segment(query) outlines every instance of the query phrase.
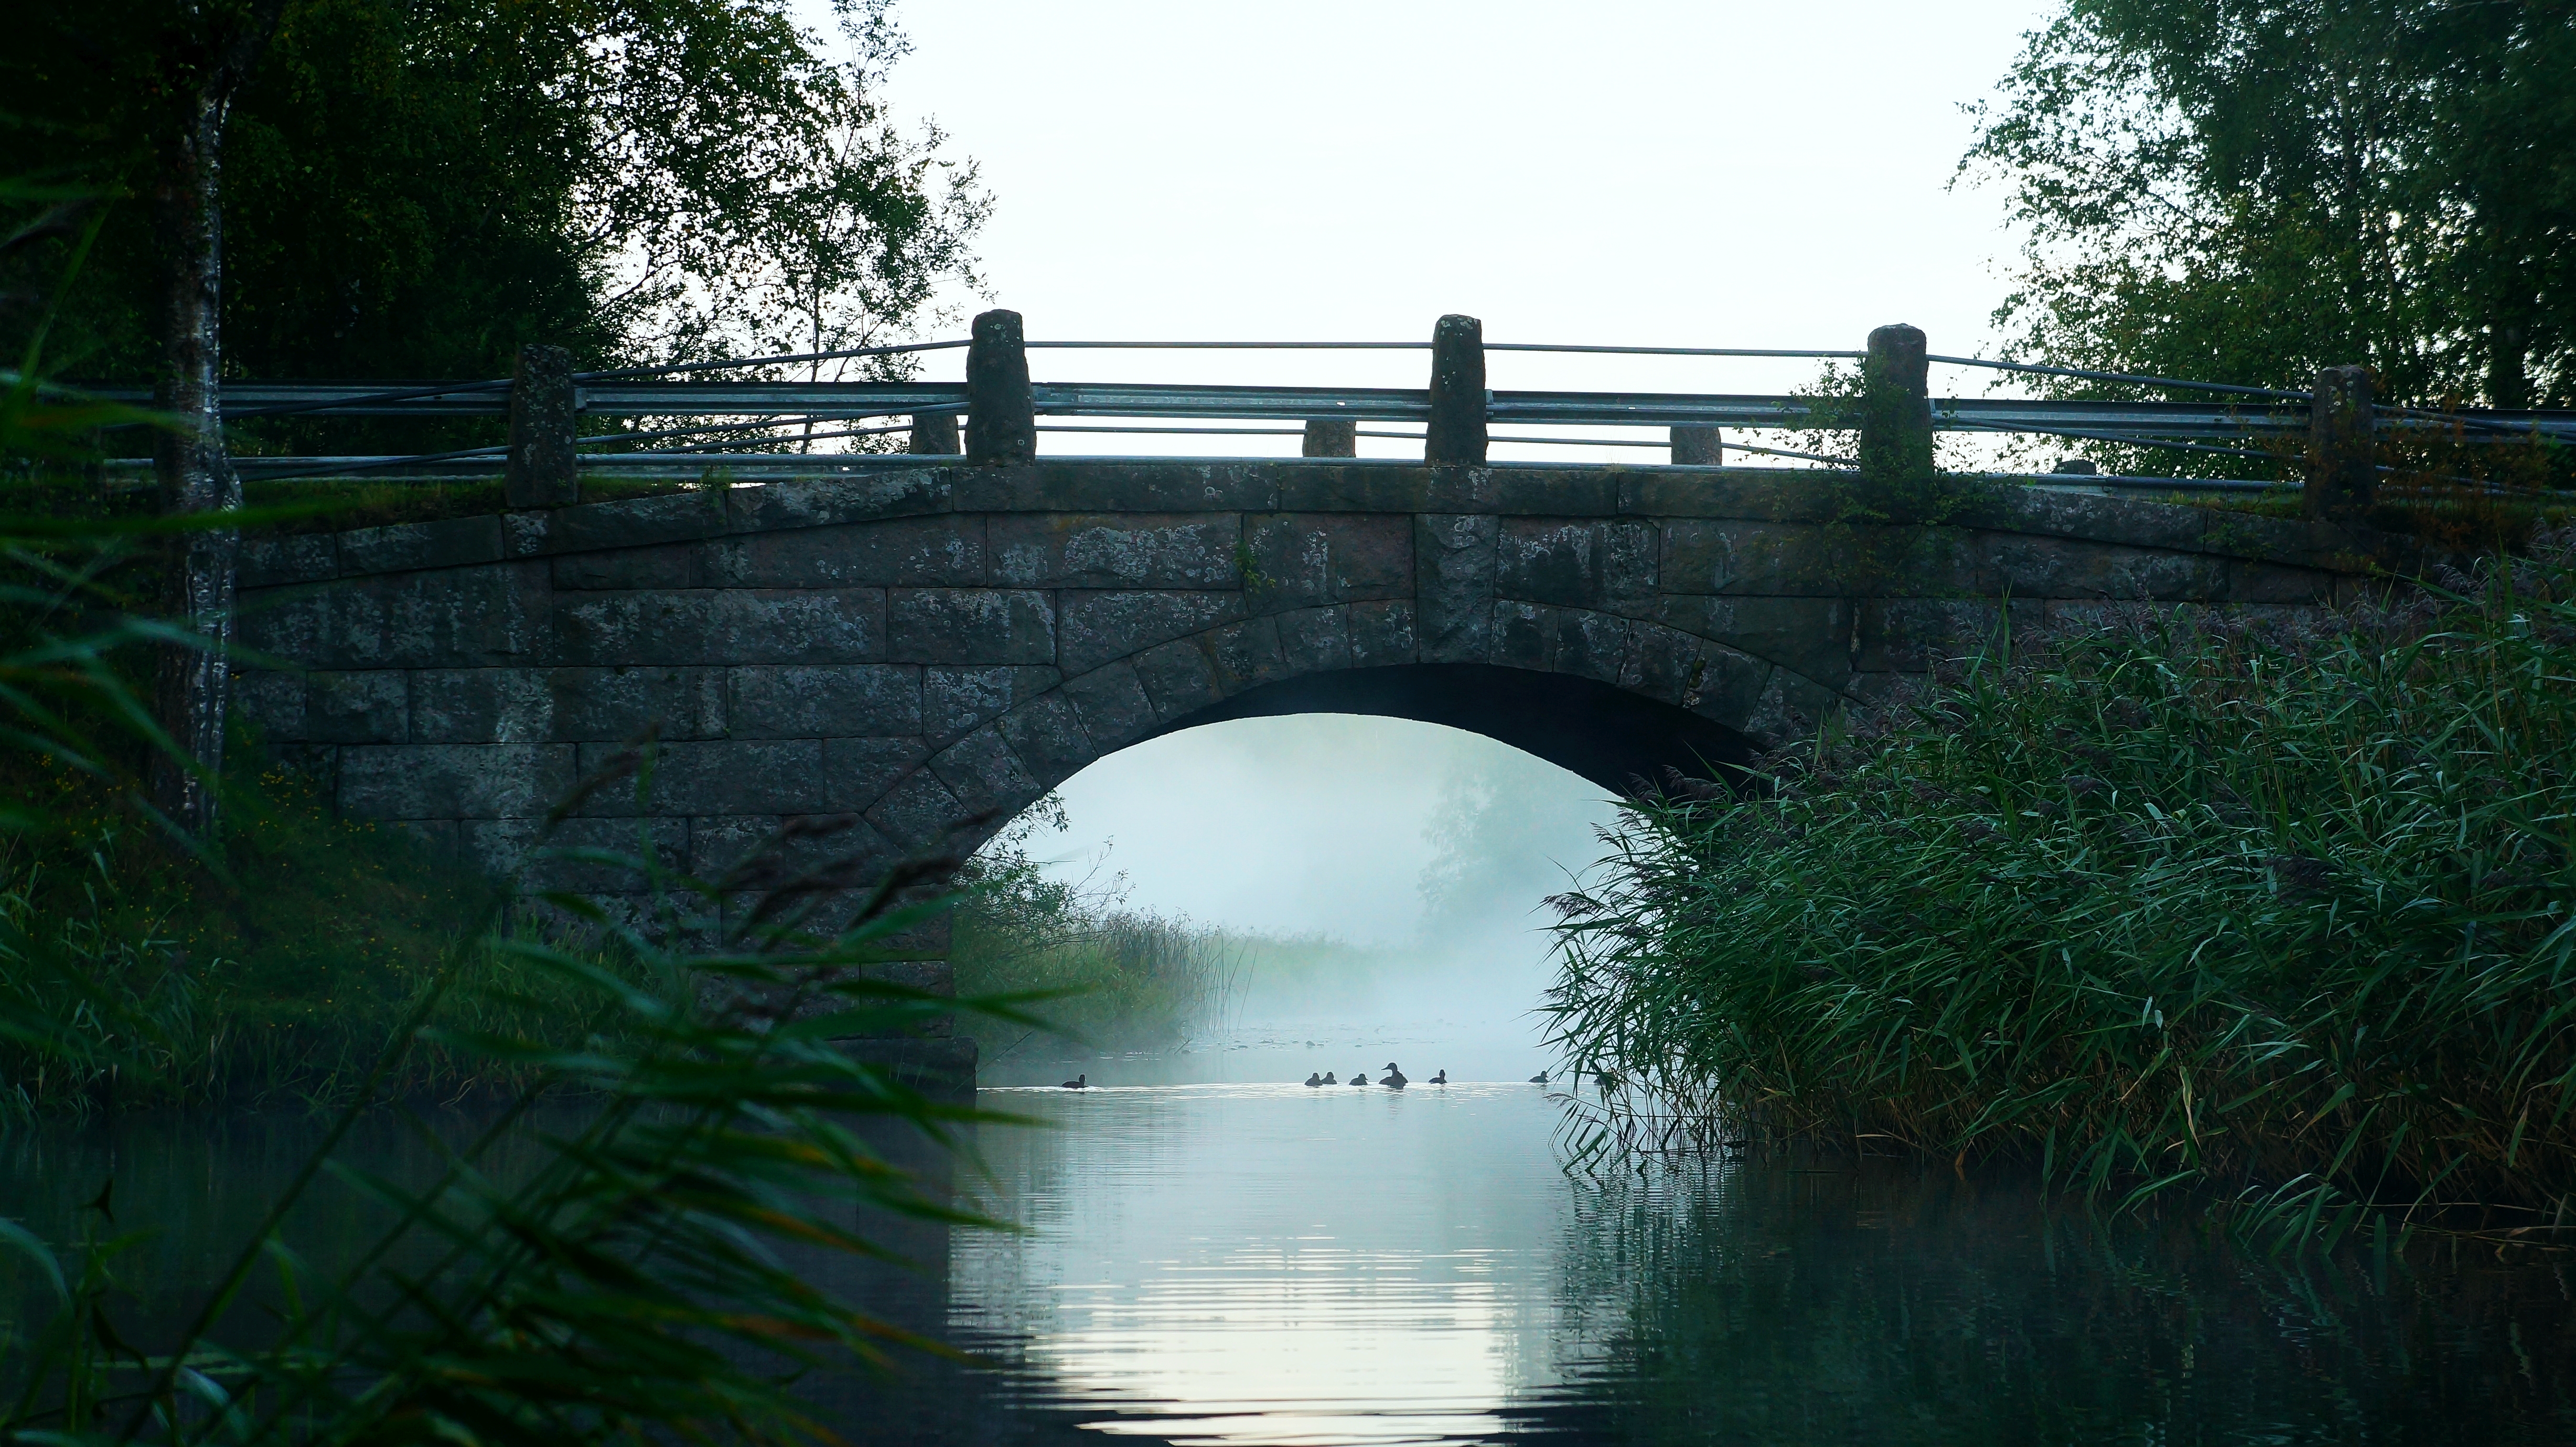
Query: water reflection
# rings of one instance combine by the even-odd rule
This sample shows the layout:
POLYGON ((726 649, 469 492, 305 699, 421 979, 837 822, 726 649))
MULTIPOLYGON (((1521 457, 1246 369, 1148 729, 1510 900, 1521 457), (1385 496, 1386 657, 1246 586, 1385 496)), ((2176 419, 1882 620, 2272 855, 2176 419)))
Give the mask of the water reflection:
POLYGON ((2418 1250, 2411 1262, 2380 1251, 2287 1261, 2233 1250, 2195 1218, 2111 1226, 2048 1205, 2030 1188, 1894 1167, 1767 1165, 1662 1172, 1583 1186, 1561 1243, 1563 1381, 1517 1420, 1535 1428, 1653 1442, 2094 1443, 2563 1442, 2576 1433, 2566 1374, 2572 1318, 2564 1266, 2503 1265, 2487 1250, 2418 1250))
POLYGON ((1287 1085, 985 1092, 994 1105, 1043 1117, 1056 1129, 985 1134, 992 1181, 985 1210, 1029 1229, 1026 1235, 961 1238, 953 1248, 952 1322, 1029 1340, 1031 1361, 1064 1387, 1155 1405, 1151 1418, 1117 1425, 1190 1439, 1253 1443, 1485 1440, 1506 1430, 1499 1410, 1516 1395, 1547 1381, 1556 1314, 1551 1267, 1571 1201, 1546 1144, 1555 1110, 1535 1088, 1486 1085, 1392 1091, 1287 1085))
POLYGON ((954 1250, 951 1321, 1026 1342, 1025 1361, 1060 1389, 1121 1408, 1097 1429, 1227 1443, 1482 1441, 1521 1437, 1650 1443, 2553 1442, 2576 1440, 2565 1367, 2574 1332, 2565 1267, 2500 1264, 2487 1252, 2343 1253, 2328 1261, 2280 1262, 2236 1251, 2189 1219, 2111 1227, 2048 1203, 2027 1185, 1877 1163, 1768 1161, 1569 1179, 1549 1147, 1556 1107, 1526 1086, 1452 1086, 1448 1092, 1310 1092, 1291 1086, 987 1093, 997 1104, 1046 1116, 1058 1130, 988 1138, 989 1209, 1030 1229, 1023 1237, 961 1239, 954 1250))
MULTIPOLYGON (((809 1390, 848 1439, 871 1444, 1101 1443, 1105 1439, 1250 1444, 1547 1441, 1647 1443, 2576 1443, 2567 1369, 2576 1328, 2566 1267, 2442 1249, 2281 1263, 2233 1251, 2185 1218, 2105 1229, 2012 1181, 1835 1161, 1730 1163, 1584 1179, 1559 1170, 1547 1093, 1519 1083, 1387 1091, 1238 1083, 986 1090, 984 1104, 1041 1118, 1047 1129, 984 1129, 950 1179, 960 1199, 1025 1229, 1006 1234, 888 1221, 863 1223, 916 1262, 910 1270, 835 1258, 799 1267, 974 1355, 972 1363, 913 1358, 899 1378, 816 1377, 809 1390)), ((174 1320, 222 1267, 320 1127, 291 1117, 134 1120, 0 1137, 0 1210, 60 1240, 111 1174, 121 1226, 161 1232, 136 1264, 136 1323, 174 1320)), ((322 1263, 366 1240, 381 1217, 351 1191, 327 1186, 289 1228, 298 1248, 322 1263)), ((400 1178, 423 1179, 438 1157, 418 1133, 387 1118, 352 1137, 351 1161, 400 1178)), ((1208 1065, 1201 1073, 1302 1080, 1303 1036, 1208 1065)), ((1092 1062, 1093 1080, 1189 1075, 1187 1063, 1092 1062)), ((434 1119, 455 1139, 480 1127, 462 1113, 434 1119)), ((507 1144, 504 1158, 535 1160, 533 1136, 507 1144)))

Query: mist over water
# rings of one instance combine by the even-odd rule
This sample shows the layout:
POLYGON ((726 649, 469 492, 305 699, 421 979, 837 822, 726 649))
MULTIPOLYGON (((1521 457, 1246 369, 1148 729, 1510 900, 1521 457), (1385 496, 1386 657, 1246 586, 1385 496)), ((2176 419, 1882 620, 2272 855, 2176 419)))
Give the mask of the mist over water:
MULTIPOLYGON (((1510 747, 1458 729, 1373 716, 1320 714, 1230 721, 1159 738, 1099 761, 1059 788, 1069 828, 1028 842, 1062 879, 1123 875, 1129 905, 1246 933, 1346 946, 1345 950, 1259 951, 1226 1014, 1235 1047, 1281 1052, 1280 1069, 1376 1069, 1386 1057, 1305 1066, 1305 1040, 1358 1050, 1361 1042, 1437 1041, 1459 1060, 1473 1054, 1524 1078, 1540 1061, 1536 1007, 1550 978, 1547 896, 1564 890, 1604 852, 1596 831, 1616 821, 1617 809, 1598 786, 1510 747)), ((1240 1079, 1231 1061, 1195 1078, 1240 1079)))

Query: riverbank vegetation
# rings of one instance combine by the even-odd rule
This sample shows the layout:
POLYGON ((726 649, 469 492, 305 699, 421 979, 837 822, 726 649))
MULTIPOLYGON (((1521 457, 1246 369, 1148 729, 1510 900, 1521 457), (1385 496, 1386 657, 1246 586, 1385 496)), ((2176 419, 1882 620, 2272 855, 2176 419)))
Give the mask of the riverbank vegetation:
MULTIPOLYGON (((437 855, 400 830, 335 818, 306 776, 246 758, 226 781, 227 837, 216 857, 175 848, 99 781, 40 755, 8 757, 0 785, 45 819, 47 827, 0 835, 0 1014, 17 1025, 0 1033, 0 1123, 76 1118, 97 1112, 219 1103, 230 1110, 292 1104, 323 1110, 344 1103, 434 983, 461 969, 463 989, 449 989, 428 1022, 435 1030, 511 1034, 571 1046, 591 1032, 599 1002, 547 974, 525 970, 501 942, 472 934, 500 885, 437 855)), ((501 1095, 533 1078, 505 1061, 440 1039, 421 1041, 380 1084, 389 1096, 501 1095)), ((613 952, 593 964, 615 970, 613 952)))
MULTIPOLYGON (((9 1320, 0 1330, 0 1441, 829 1440, 798 1385, 923 1343, 834 1283, 833 1259, 880 1257, 895 1221, 964 1222, 938 1181, 915 1175, 888 1134, 946 1149, 952 1125, 989 1118, 857 1057, 838 1042, 935 1030, 961 1003, 872 973, 942 907, 931 891, 956 861, 918 858, 859 891, 845 928, 805 930, 812 895, 749 899, 733 884, 668 879, 674 912, 726 902, 720 930, 588 916, 578 940, 510 929, 515 893, 433 870, 397 838, 326 817, 312 794, 281 774, 236 783, 219 833, 192 838, 151 806, 141 775, 173 749, 136 694, 156 650, 208 645, 144 618, 101 578, 152 535, 129 520, 28 509, 0 523, 0 841, 0 1074, 21 1110, 189 1098, 237 1079, 327 1076, 328 1124, 248 1233, 189 1275, 186 1295, 139 1294, 129 1275, 140 1237, 117 1222, 114 1183, 82 1182, 84 1230, 49 1242, 0 1220, 9 1320), (442 1144, 435 1179, 400 1183, 333 1159, 357 1120, 382 1110, 442 1144), (307 1260, 278 1229, 332 1178, 375 1208, 352 1254, 307 1260), (462 1070, 504 1087, 470 1136, 445 1135, 402 1091, 423 1073, 462 1070), (531 1154, 526 1112, 548 1094, 585 1107, 531 1154)), ((0 461, 37 468, 98 414, 45 402, 23 377, 0 392, 0 461)), ((628 787, 643 759, 624 756, 582 785, 628 787)), ((746 877, 793 875, 777 858, 746 877)))
MULTIPOLYGON (((203 1292, 132 1291, 123 1277, 140 1237, 117 1232, 113 1182, 98 1190, 78 1239, 47 1242, 0 1220, 13 1320, 0 1337, 0 1440, 197 1442, 576 1439, 832 1440, 799 1397, 799 1384, 930 1344, 875 1315, 836 1280, 832 1259, 877 1257, 900 1221, 972 1222, 897 1159, 921 1153, 887 1137, 927 1135, 936 1156, 951 1125, 989 1118, 923 1093, 839 1043, 933 1029, 958 1002, 871 976, 941 904, 913 894, 955 863, 924 859, 861 891, 850 925, 828 935, 799 928, 811 898, 771 898, 719 932, 627 928, 594 918, 594 952, 504 932, 509 893, 492 890, 436 962, 410 981, 398 1017, 362 1058, 316 1146, 229 1257, 208 1262, 203 1292), (439 1145, 444 1171, 418 1183, 348 1168, 338 1182, 363 1238, 349 1254, 308 1261, 276 1231, 344 1165, 333 1154, 360 1117, 388 1109, 439 1145), (423 1049, 483 1059, 514 1089, 489 1102, 468 1134, 428 1118, 397 1086, 423 1049), (524 1118, 547 1094, 581 1106, 538 1136, 524 1118)), ((78 972, 84 960, 45 953, 12 961, 30 976, 61 966, 46 1013, 6 1016, 20 1065, 113 1075, 190 1065, 155 1053, 167 1016, 78 972)), ((679 908, 740 894, 708 881, 672 880, 679 908)))
POLYGON ((1905 699, 1767 760, 1767 785, 1736 801, 1696 784, 1636 810, 1598 888, 1564 896, 1563 973, 1552 997, 1556 1034, 1580 1069, 1613 1086, 1596 1145, 1816 1139, 1953 1161, 2020 1157, 2094 1196, 2129 1200, 2185 1183, 2235 1197, 2276 1222, 2339 1230, 2369 1205, 2415 1214, 2465 1204, 2499 1227, 2557 1230, 2576 1190, 2576 875, 2576 534, 2561 533, 2443 594, 2367 602, 2315 624, 2277 626, 2143 605, 2057 632, 2000 636, 1905 699))
POLYGON ((1176 1049, 1222 1022, 1247 980, 1246 941, 1212 926, 1126 906, 1124 878, 1067 880, 1050 876, 1028 845, 1042 831, 1062 832, 1066 822, 1060 803, 1050 795, 970 861, 960 879, 965 888, 952 928, 951 960, 960 994, 1036 998, 1047 1025, 997 1020, 959 1022, 975 1038, 984 1061, 1176 1049))
MULTIPOLYGON (((399 830, 335 817, 314 782, 234 744, 219 783, 224 825, 212 838, 191 838, 154 805, 146 780, 170 750, 143 703, 166 654, 205 646, 154 621, 157 520, 104 508, 52 474, 84 461, 83 433, 96 422, 135 414, 45 398, 24 382, 0 394, 0 463, 10 477, 11 515, 0 522, 0 978, 0 1123, 220 1101, 237 1109, 291 1101, 328 1109, 350 1100, 433 987, 440 996, 427 1024, 452 1031, 520 1033, 564 1046, 584 1039, 599 1002, 559 978, 525 969, 488 928, 500 885, 436 855, 399 830)), ((372 1085, 388 1097, 523 1086, 535 1077, 506 1059, 437 1038, 416 1040, 372 1085)))

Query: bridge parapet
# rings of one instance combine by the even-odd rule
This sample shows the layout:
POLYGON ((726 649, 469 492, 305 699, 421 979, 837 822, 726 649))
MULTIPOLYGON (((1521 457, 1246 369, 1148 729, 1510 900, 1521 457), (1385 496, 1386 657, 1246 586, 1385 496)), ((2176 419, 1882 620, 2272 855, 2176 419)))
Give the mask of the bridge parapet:
MULTIPOLYGON (((967 338, 825 352, 571 371, 561 348, 523 347, 515 378, 418 384, 227 383, 222 394, 229 420, 508 416, 509 443, 403 456, 242 456, 243 472, 267 479, 369 472, 401 479, 504 472, 513 507, 570 501, 582 467, 692 477, 720 453, 738 473, 766 477, 842 469, 851 454, 814 443, 854 446, 908 430, 912 452, 1004 466, 1034 459, 1041 432, 1302 437, 1306 457, 1351 457, 1361 439, 1418 443, 1427 464, 1481 465, 1491 445, 1655 449, 1681 465, 1721 464, 1727 448, 1836 466, 1887 501, 1902 503, 1933 478, 1933 433, 2010 434, 2111 445, 2119 453, 2245 459, 2275 479, 2105 474, 2090 457, 2066 457, 2045 482, 2094 490, 2268 492, 2303 458, 2309 515, 2365 517, 2382 473, 2415 487, 2495 492, 2501 484, 2421 469, 2421 459, 2381 462, 2382 444, 2430 434, 2489 444, 2576 438, 2576 413, 2379 407, 2366 368, 2326 368, 2311 390, 2201 381, 1931 353, 1921 330, 1902 324, 1875 329, 1863 351, 1487 342, 1475 317, 1443 316, 1429 342, 1028 341, 1016 312, 982 313, 967 338), (1420 348, 1432 354, 1427 388, 1032 382, 1030 349, 1375 351, 1420 348), (1487 390, 1488 352, 1859 362, 1853 395, 1487 390), (786 380, 760 372, 900 354, 907 358, 965 347, 963 384, 902 380, 786 380), (2107 390, 2097 398, 1932 397, 1928 369, 1936 364, 2107 390), (1843 456, 1724 439, 1724 428, 1856 435, 1843 456), (582 417, 655 420, 581 437, 582 417), (1594 436, 1545 436, 1494 428, 1594 429, 1594 436)), ((101 396, 140 402, 149 389, 125 388, 101 396)), ((129 457, 110 466, 131 471, 149 460, 129 457)))

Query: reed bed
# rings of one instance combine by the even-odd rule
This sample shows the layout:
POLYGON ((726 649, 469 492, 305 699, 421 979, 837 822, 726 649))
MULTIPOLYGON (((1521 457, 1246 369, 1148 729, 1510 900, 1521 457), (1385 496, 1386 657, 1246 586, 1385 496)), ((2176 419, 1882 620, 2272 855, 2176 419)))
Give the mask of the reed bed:
POLYGON ((1635 809, 1592 891, 1561 897, 1561 973, 1550 999, 1555 1036, 1604 1095, 1579 1132, 1585 1151, 1805 1140, 1967 1161, 2021 1158, 2094 1198, 2135 1205, 2184 1187, 2236 1202, 2241 1219, 2333 1238, 2375 1210, 2548 1239, 2568 1226, 2576 1176, 2570 837, 2576 806, 2576 531, 2540 536, 2531 557, 2297 625, 2128 606, 2086 628, 2000 639, 1882 710, 1767 761, 1764 786, 1737 798, 1695 780, 1635 809))
POLYGON ((1047 879, 1012 840, 973 865, 974 888, 964 896, 954 920, 951 955, 960 994, 1046 1000, 1047 1028, 1038 1030, 993 1019, 966 1023, 987 1060, 1017 1055, 1168 1050, 1183 1046, 1199 1031, 1220 1024, 1248 975, 1244 943, 1216 927, 1123 906, 1115 889, 1090 889, 1047 879))
MULTIPOLYGON (((816 1373, 887 1367, 897 1352, 941 1348, 874 1315, 867 1303, 815 1282, 819 1261, 886 1255, 877 1235, 901 1220, 980 1224, 885 1150, 886 1132, 922 1134, 943 1154, 955 1125, 1003 1119, 922 1092, 841 1042, 931 1032, 962 1002, 885 979, 881 970, 948 901, 926 893, 957 861, 916 859, 870 885, 856 857, 767 893, 741 912, 747 883, 796 869, 782 840, 717 880, 671 876, 645 857, 623 861, 659 887, 657 907, 635 925, 609 920, 577 895, 542 896, 548 909, 578 918, 631 969, 604 970, 595 955, 497 931, 507 901, 490 903, 420 989, 333 1114, 329 1129, 189 1320, 135 1319, 120 1278, 139 1237, 118 1231, 103 1191, 79 1240, 45 1241, 0 1220, 0 1250, 41 1288, 30 1319, 0 1331, 0 1442, 829 1442, 841 1440, 797 1394, 816 1373), (471 1053, 524 1082, 471 1141, 444 1146, 446 1168, 433 1183, 409 1187, 334 1158, 360 1116, 389 1108, 436 1132, 392 1093, 411 1051, 471 1053), (279 1232, 290 1210, 327 1173, 377 1202, 388 1224, 351 1257, 307 1263, 279 1232), (587 1107, 509 1179, 493 1154, 545 1094, 569 1096, 587 1107), (541 1000, 507 995, 539 979, 595 1028, 579 1039, 563 1020, 527 1030, 541 1000), (829 934, 809 926, 836 897, 854 897, 853 922, 829 934), (479 996, 490 1014, 449 1018, 450 1001, 479 996)), ((137 1068, 160 1029, 98 996, 99 1029, 57 1018, 29 1046, 69 1068, 137 1068)))
MULTIPOLYGON (((220 868, 172 849, 95 781, 24 757, 0 759, 0 782, 46 816, 50 828, 0 834, 0 1020, 0 1119, 0 1125, 118 1110, 219 1102, 238 1109, 290 1103, 333 1108, 362 1079, 425 992, 450 969, 462 968, 467 988, 447 992, 430 1024, 443 1029, 523 1033, 568 1043, 584 1039, 599 1022, 600 1002, 498 947, 513 935, 571 946, 591 933, 544 926, 524 910, 500 936, 472 937, 499 885, 457 862, 436 858, 401 831, 332 818, 308 778, 252 762, 227 778, 228 834, 220 868)), ((529 1085, 530 1073, 478 1053, 427 1040, 405 1053, 388 1093, 451 1097, 529 1085)), ((593 952, 600 969, 629 969, 613 952, 593 952)))
MULTIPOLYGON (((885 1258, 892 1226, 967 1223, 936 1173, 961 1127, 1000 1118, 934 1095, 842 1043, 937 1033, 961 1009, 1032 1023, 1007 1001, 961 1001, 899 982, 959 860, 924 855, 882 874, 862 847, 840 856, 817 830, 775 839, 714 879, 677 876, 655 858, 556 848, 550 832, 586 796, 650 776, 651 739, 608 760, 548 817, 538 854, 633 871, 653 888, 653 908, 619 921, 578 896, 482 888, 452 911, 357 868, 325 876, 351 888, 301 963, 327 1007, 363 981, 385 1010, 341 1013, 349 1074, 321 1138, 214 1272, 201 1300, 138 1305, 126 1279, 141 1232, 101 1189, 75 1239, 48 1240, 0 1219, 0 1270, 37 1288, 0 1323, 0 1444, 839 1442, 798 1392, 820 1373, 887 1365, 905 1349, 938 1349, 829 1283, 833 1258, 885 1258), (398 1094, 424 1058, 476 1061, 515 1089, 480 1135, 451 1142, 398 1094), (325 1176, 378 1201, 388 1225, 354 1256, 307 1261, 280 1229, 325 1176), (442 1149, 437 1179, 410 1187, 336 1158, 360 1118, 397 1111, 442 1149), (585 1107, 526 1161, 524 1120, 550 1094, 585 1107), (382 905, 445 942, 385 965, 382 905), (535 936, 507 928, 524 903, 579 927, 535 936), (926 1149, 933 1170, 918 1176, 887 1141, 926 1149)), ((97 427, 166 420, 40 391, 32 346, 16 374, 0 374, 0 785, 0 1079, 0 1089, 33 1080, 40 1105, 223 1067, 222 949, 186 947, 189 897, 208 928, 226 919, 252 951, 282 923, 245 884, 297 880, 287 837, 321 841, 328 857, 370 847, 314 813, 308 834, 244 829, 231 848, 166 831, 170 892, 128 886, 157 872, 109 839, 167 824, 145 803, 144 770, 183 764, 134 687, 169 650, 208 647, 205 636, 148 616, 162 523, 67 503, 97 427)), ((201 514, 172 525, 214 529, 263 521, 256 515, 201 514)), ((0 178, 0 198, 52 200, 62 193, 0 178)))

